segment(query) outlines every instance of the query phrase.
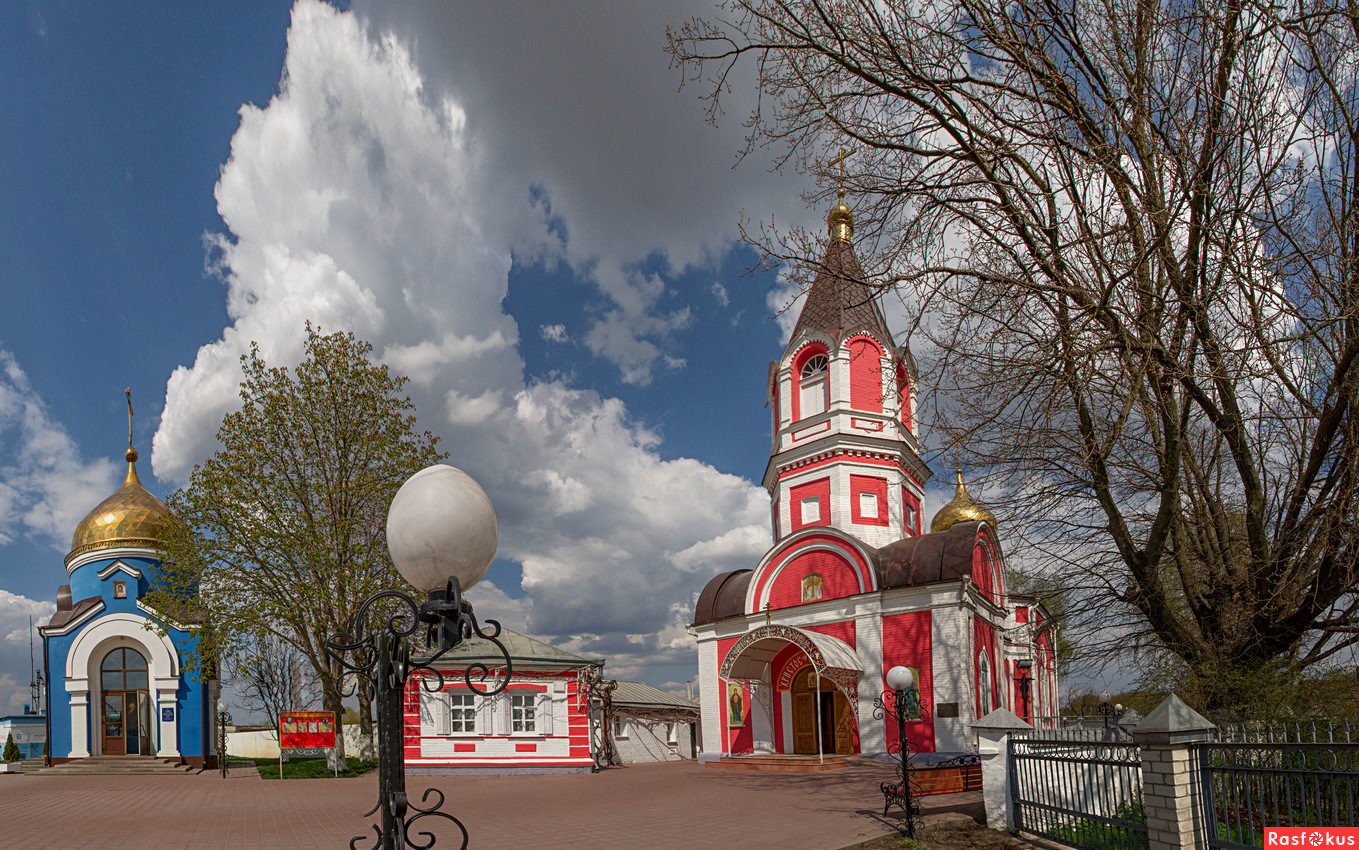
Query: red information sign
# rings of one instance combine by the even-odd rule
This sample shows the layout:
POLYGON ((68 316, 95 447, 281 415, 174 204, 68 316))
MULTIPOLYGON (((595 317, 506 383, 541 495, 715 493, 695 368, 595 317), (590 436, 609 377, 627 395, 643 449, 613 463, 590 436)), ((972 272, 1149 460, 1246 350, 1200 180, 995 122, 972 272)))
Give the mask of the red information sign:
POLYGON ((280 748, 332 748, 336 747, 335 734, 335 715, 331 712, 285 712, 279 714, 280 732, 280 748))

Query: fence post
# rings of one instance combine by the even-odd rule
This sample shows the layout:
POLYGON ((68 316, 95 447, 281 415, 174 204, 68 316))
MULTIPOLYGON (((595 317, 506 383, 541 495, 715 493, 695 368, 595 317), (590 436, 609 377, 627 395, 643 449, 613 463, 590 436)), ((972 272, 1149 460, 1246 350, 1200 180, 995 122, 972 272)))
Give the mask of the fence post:
POLYGON ((1214 724, 1200 715, 1173 693, 1130 730, 1140 750, 1142 781, 1142 798, 1151 850, 1163 848, 1193 848, 1200 845, 1198 839, 1204 836, 1204 806, 1200 790, 1195 784, 1198 775, 1197 752, 1193 745, 1205 741, 1214 724))
POLYGON ((978 753, 981 766, 983 799, 989 828, 1013 833, 1016 828, 1011 780, 1012 773, 1008 746, 1010 734, 1016 731, 1032 729, 1031 725, 1005 708, 998 708, 970 726, 978 739, 978 753))

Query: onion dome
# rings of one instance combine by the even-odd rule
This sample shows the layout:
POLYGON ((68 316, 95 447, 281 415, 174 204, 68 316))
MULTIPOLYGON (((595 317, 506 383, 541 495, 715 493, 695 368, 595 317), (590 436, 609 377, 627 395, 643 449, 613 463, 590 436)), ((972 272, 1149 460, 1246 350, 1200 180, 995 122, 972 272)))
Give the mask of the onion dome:
POLYGON ((130 447, 125 454, 128 464, 128 471, 121 487, 92 510, 77 526, 73 536, 71 553, 67 557, 67 563, 85 553, 105 549, 124 547, 158 548, 168 510, 162 502, 143 487, 134 466, 139 454, 130 447))
POLYGON ((845 203, 843 189, 839 189, 838 194, 838 202, 829 213, 827 219, 831 241, 839 240, 847 243, 852 243, 854 216, 851 210, 845 203))
POLYGON ((954 498, 939 510, 932 519, 930 529, 931 533, 946 531, 956 523, 968 521, 980 521, 988 523, 994 530, 998 525, 994 514, 984 505, 976 501, 967 492, 961 474, 958 469, 956 490, 954 498))

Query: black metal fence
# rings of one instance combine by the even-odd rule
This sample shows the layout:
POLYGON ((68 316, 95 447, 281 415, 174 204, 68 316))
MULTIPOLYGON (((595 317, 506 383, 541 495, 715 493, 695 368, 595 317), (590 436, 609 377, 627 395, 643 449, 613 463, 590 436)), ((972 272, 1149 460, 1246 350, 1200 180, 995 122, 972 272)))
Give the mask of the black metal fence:
MULTIPOLYGON (((1207 833, 1207 846, 1243 850, 1264 846, 1264 827, 1359 826, 1359 743, 1349 743, 1348 725, 1344 731, 1345 742, 1336 742, 1336 729, 1306 730, 1299 724, 1290 735, 1286 729, 1277 741, 1272 730, 1267 734, 1243 735, 1255 740, 1219 741, 1196 745, 1207 833)), ((1228 729, 1219 738, 1235 738, 1228 729)))
POLYGON ((1140 850, 1149 846, 1141 790, 1141 765, 1138 747, 1127 732, 1116 727, 1108 729, 1061 729, 1012 734, 1008 743, 1011 786, 1017 829, 1069 846, 1094 850, 1140 850))

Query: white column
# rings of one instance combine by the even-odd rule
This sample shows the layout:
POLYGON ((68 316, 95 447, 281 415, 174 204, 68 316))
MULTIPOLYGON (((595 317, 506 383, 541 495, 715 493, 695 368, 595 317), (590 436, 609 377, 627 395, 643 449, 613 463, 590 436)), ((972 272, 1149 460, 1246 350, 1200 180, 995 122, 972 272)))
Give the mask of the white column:
POLYGON ((856 639, 855 654, 863 671, 858 680, 858 728, 861 753, 885 753, 887 749, 886 726, 883 720, 873 718, 874 701, 883 691, 882 677, 884 668, 882 615, 875 605, 869 615, 856 620, 856 639))
POLYGON ((158 746, 157 756, 161 758, 178 758, 180 754, 177 747, 177 727, 179 720, 178 710, 176 703, 177 682, 168 685, 157 680, 156 685, 157 700, 155 708, 156 714, 153 724, 158 730, 158 746), (163 719, 163 710, 166 706, 172 709, 172 720, 167 721, 163 719))
POLYGON ((70 758, 88 758, 90 754, 88 747, 89 733, 89 692, 87 688, 81 687, 74 687, 68 683, 67 687, 71 716, 71 749, 69 753, 70 758))
POLYGON ((718 676, 717 651, 717 640, 700 641, 698 649, 699 661, 698 680, 700 684, 700 699, 702 727, 701 742, 703 748, 699 758, 700 762, 720 758, 723 753, 723 743, 720 701, 726 699, 718 676))

